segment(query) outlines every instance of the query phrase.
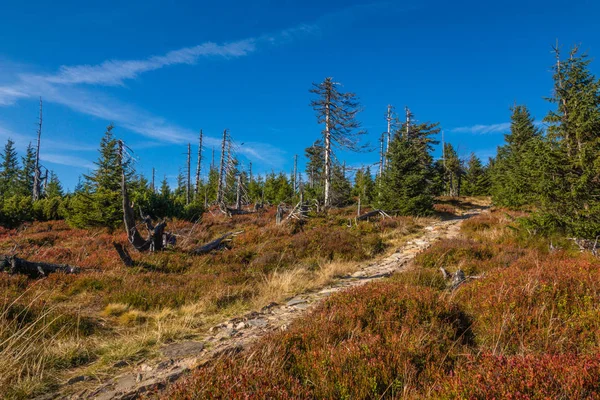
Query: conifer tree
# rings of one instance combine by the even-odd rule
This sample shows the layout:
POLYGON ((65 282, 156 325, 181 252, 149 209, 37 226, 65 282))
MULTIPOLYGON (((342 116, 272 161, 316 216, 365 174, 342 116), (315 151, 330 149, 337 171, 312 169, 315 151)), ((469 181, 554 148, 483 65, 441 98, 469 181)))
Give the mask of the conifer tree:
POLYGON ((71 212, 69 216, 69 222, 75 226, 82 227, 102 226, 111 228, 115 228, 121 224, 123 217, 121 193, 121 181, 122 169, 126 168, 126 179, 130 182, 133 172, 127 162, 121 163, 118 146, 118 141, 112 133, 113 125, 109 125, 100 143, 100 155, 95 164, 97 168, 89 175, 84 175, 84 181, 83 189, 71 200, 71 212))
POLYGON ((461 194, 462 183, 464 172, 463 164, 451 143, 444 143, 444 152, 445 158, 444 162, 445 172, 446 195, 454 197, 459 197, 461 194))
POLYGON ((351 201, 351 195, 352 187, 351 183, 344 173, 342 166, 340 166, 338 162, 333 165, 332 177, 331 194, 331 205, 338 207, 342 207, 348 205, 351 201))
POLYGON ((505 136, 506 145, 499 147, 493 169, 491 170, 492 186, 491 190, 493 198, 495 204, 511 208, 518 208, 528 204, 536 203, 538 199, 537 191, 534 186, 540 179, 539 167, 536 167, 536 161, 540 158, 536 154, 541 146, 542 136, 541 132, 535 125, 534 120, 526 106, 516 104, 512 109, 510 133, 505 136))
POLYGON ((36 158, 35 150, 30 142, 27 148, 25 156, 21 158, 22 162, 22 169, 20 170, 19 185, 19 194, 26 196, 32 196, 33 192, 35 168, 35 156, 36 158))
POLYGON ((354 185, 352 191, 352 195, 357 198, 360 197, 362 204, 370 204, 374 200, 375 188, 375 184, 372 177, 370 167, 364 168, 359 168, 355 175, 354 181, 354 185))
POLYGON ((4 148, 4 150, 0 155, 1 160, 0 165, 0 196, 6 199, 7 198, 15 194, 18 187, 20 171, 17 153, 14 147, 14 142, 9 138, 4 148))
POLYGON ((163 178, 163 180, 161 182, 160 194, 163 198, 167 199, 170 197, 171 193, 171 192, 166 175, 163 178))
POLYGON ((305 149, 305 155, 307 159, 305 172, 307 176, 308 181, 305 187, 306 199, 316 199, 322 202, 324 198, 324 176, 325 154, 325 149, 321 140, 316 140, 313 145, 305 149))
POLYGON ((48 184, 46 188, 46 193, 45 193, 47 198, 62 198, 64 195, 64 191, 62 186, 56 174, 51 170, 48 184))
POLYGON ((397 212, 402 215, 427 215, 431 213, 433 208, 432 164, 433 160, 431 155, 432 147, 437 142, 431 137, 440 131, 437 124, 424 123, 416 124, 411 119, 402 125, 394 136, 388 151, 389 163, 378 182, 379 186, 378 206, 383 209, 397 212))
POLYGON ((564 228, 574 236, 592 239, 600 235, 600 82, 589 70, 590 60, 575 47, 566 60, 561 59, 560 50, 556 48, 556 63, 554 67, 554 94, 548 100, 556 105, 556 109, 550 112, 544 120, 549 123, 547 146, 537 151, 543 161, 543 172, 541 182, 540 198, 543 212, 559 226, 564 228))
POLYGON ((465 170, 464 181, 462 188, 463 195, 470 196, 484 196, 489 194, 490 184, 488 174, 481 161, 474 153, 471 153, 465 170))

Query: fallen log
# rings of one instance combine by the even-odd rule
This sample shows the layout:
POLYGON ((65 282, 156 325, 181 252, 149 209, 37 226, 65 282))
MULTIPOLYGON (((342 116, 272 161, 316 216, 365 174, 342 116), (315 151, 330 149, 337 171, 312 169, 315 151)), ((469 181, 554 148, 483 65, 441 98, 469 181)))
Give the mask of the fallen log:
POLYGON ((256 212, 257 211, 250 211, 241 209, 232 208, 228 207, 222 203, 220 205, 219 203, 219 208, 222 213, 227 215, 231 217, 234 215, 241 215, 252 214, 256 212))
POLYGON ((390 216, 382 210, 378 209, 377 209, 356 217, 355 220, 356 222, 360 221, 367 220, 372 217, 380 216, 384 218, 389 218, 390 216))
POLYGON ((231 240, 230 237, 233 237, 243 232, 242 230, 238 232, 230 232, 204 245, 193 250, 192 253, 198 255, 206 254, 221 247, 223 243, 231 240))
POLYGON ((72 266, 64 264, 54 264, 50 263, 29 261, 13 256, 0 256, 0 269, 11 274, 22 274, 27 275, 33 278, 44 277, 51 273, 55 273, 60 272, 68 274, 77 273, 81 270, 79 267, 72 266))

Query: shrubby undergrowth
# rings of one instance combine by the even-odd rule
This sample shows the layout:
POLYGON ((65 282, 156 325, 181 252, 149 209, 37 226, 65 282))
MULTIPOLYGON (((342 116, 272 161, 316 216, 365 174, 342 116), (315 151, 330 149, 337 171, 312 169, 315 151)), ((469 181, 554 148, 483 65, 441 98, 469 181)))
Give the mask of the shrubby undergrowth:
POLYGON ((568 246, 568 241, 554 243, 563 249, 550 251, 546 240, 529 234, 514 222, 519 215, 498 211, 465 221, 463 228, 464 237, 440 242, 417 256, 413 269, 398 274, 389 281, 371 284, 334 296, 312 313, 298 321, 286 332, 273 334, 236 359, 225 359, 201 368, 184 381, 173 386, 165 397, 178 399, 213 398, 259 398, 276 392, 280 398, 523 398, 597 398, 600 394, 599 370, 600 366, 600 262, 590 254, 580 254, 568 246), (479 279, 469 280, 452 293, 437 268, 442 266, 451 271, 460 268, 469 275, 479 275, 479 279))

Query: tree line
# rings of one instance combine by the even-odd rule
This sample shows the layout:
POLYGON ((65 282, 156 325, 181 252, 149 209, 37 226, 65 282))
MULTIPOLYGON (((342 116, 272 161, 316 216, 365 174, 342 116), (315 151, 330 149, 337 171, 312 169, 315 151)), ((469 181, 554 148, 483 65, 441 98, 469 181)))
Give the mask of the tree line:
MULTIPOLYGON (((292 173, 274 172, 253 176, 251 164, 243 165, 236 155, 231 135, 225 134, 219 166, 212 160, 206 179, 200 179, 199 165, 194 183, 190 178, 190 150, 188 149, 187 174, 180 173, 175 187, 171 188, 166 178, 158 185, 136 172, 133 163, 119 163, 117 139, 112 126, 108 127, 100 144, 99 155, 94 172, 84 176, 73 192, 65 193, 56 175, 50 171, 47 179, 42 179, 37 200, 34 195, 36 167, 36 151, 30 144, 22 158, 16 153, 13 141, 9 139, 0 155, 0 223, 5 226, 15 226, 25 221, 64 218, 73 225, 82 227, 101 226, 116 227, 122 223, 119 178, 124 167, 133 203, 152 216, 197 219, 208 206, 219 201, 228 204, 272 203, 317 202, 326 208, 360 203, 404 215, 426 215, 432 213, 434 196, 491 195, 495 205, 534 212, 524 223, 533 231, 549 233, 559 231, 581 238, 594 239, 600 235, 600 82, 590 71, 590 59, 575 46, 565 58, 557 46, 553 68, 553 93, 547 100, 554 106, 541 122, 536 121, 524 104, 511 106, 511 125, 504 144, 498 148, 497 155, 484 162, 472 153, 466 160, 461 159, 452 143, 442 143, 442 158, 435 159, 433 148, 439 144, 440 125, 436 122, 419 122, 407 107, 401 122, 390 105, 385 115, 387 129, 380 137, 380 162, 351 170, 338 157, 340 150, 369 151, 359 140, 365 134, 358 120, 361 107, 355 93, 343 93, 331 77, 313 86, 311 106, 322 129, 314 142, 304 150, 305 171, 298 171, 295 164, 292 173)), ((202 147, 200 138, 198 161, 202 160, 202 147)))
POLYGON ((510 133, 505 136, 506 145, 500 146, 491 170, 493 200, 498 205, 515 209, 524 208, 534 211, 533 216, 524 221, 530 231, 542 233, 562 232, 579 238, 596 239, 600 234, 600 82, 589 70, 590 59, 575 46, 565 58, 557 45, 554 49, 556 59, 553 69, 553 93, 547 100, 555 107, 542 119, 546 129, 541 129, 524 105, 513 106, 510 133))

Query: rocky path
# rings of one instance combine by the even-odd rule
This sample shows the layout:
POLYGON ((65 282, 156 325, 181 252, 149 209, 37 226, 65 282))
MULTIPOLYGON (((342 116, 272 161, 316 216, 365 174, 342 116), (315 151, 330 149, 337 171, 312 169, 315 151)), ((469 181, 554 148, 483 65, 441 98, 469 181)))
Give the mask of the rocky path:
POLYGON ((404 269, 417 253, 425 249, 438 240, 456 237, 459 233, 461 221, 479 213, 478 209, 454 219, 437 222, 425 227, 423 232, 419 237, 409 241, 394 253, 382 259, 367 264, 351 275, 341 278, 324 288, 299 295, 289 300, 284 304, 272 304, 263 308, 260 312, 252 312, 239 318, 235 318, 212 328, 202 340, 179 342, 164 346, 161 350, 164 358, 151 364, 142 363, 132 371, 114 378, 93 390, 87 390, 66 398, 77 399, 133 399, 143 394, 164 388, 167 384, 176 380, 186 372, 222 354, 240 351, 254 341, 275 330, 285 330, 293 320, 304 314, 332 294, 353 287, 387 277, 393 273, 404 269))

